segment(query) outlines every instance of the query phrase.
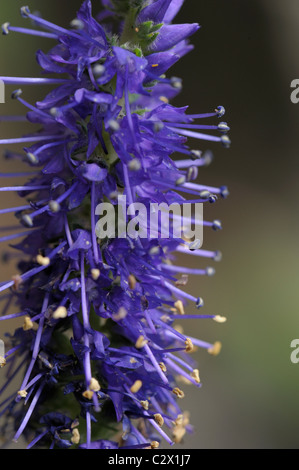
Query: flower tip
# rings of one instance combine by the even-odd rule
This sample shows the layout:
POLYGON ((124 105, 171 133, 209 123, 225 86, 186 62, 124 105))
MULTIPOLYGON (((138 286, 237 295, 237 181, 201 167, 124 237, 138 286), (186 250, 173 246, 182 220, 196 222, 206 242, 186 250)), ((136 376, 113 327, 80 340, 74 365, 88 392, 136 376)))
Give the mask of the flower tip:
POLYGON ((212 227, 214 231, 217 231, 222 230, 222 225, 220 220, 214 220, 213 223, 212 227))
POLYGON ((223 135, 222 137, 221 135, 221 140, 222 144, 224 147, 225 148, 229 148, 231 144, 231 140, 230 139, 227 135, 223 135))
POLYGON ((81 19, 75 18, 70 22, 70 27, 75 29, 80 30, 84 29, 84 25, 83 21, 79 20, 81 19))
POLYGON ((212 267, 207 267, 206 270, 206 275, 209 277, 214 276, 215 273, 215 269, 212 267))
POLYGON ((202 298, 200 297, 198 297, 196 302, 196 306, 197 308, 201 308, 204 304, 204 302, 202 298))
POLYGON ((173 88, 180 90, 182 89, 182 79, 177 77, 173 77, 170 79, 170 83, 173 88))
POLYGON ((21 221, 23 224, 25 226, 29 228, 33 227, 33 221, 31 217, 27 214, 26 214, 21 217, 21 221))
POLYGON ((214 255, 214 261, 221 261, 222 257, 222 255, 221 251, 216 251, 214 255))
POLYGON ((225 112, 225 108, 223 106, 219 106, 215 109, 215 113, 216 112, 218 117, 220 118, 224 116, 225 112))
POLYGON ((92 70, 94 75, 96 78, 100 78, 105 72, 105 70, 106 70, 104 65, 100 64, 96 64, 93 68, 92 70))
POLYGON ((30 10, 28 6, 24 6, 20 8, 20 12, 22 17, 25 18, 29 17, 30 13, 30 10))
POLYGON ((51 200, 49 203, 49 208, 52 213, 57 213, 59 212, 61 208, 60 204, 56 201, 55 200, 51 200))
POLYGON ((210 165, 214 158, 214 157, 213 153, 209 150, 208 150, 206 151, 205 151, 202 157, 204 161, 205 166, 206 166, 210 165))
POLYGON ((200 192, 199 195, 201 199, 209 199, 211 197, 211 193, 209 191, 205 190, 204 190, 200 192))
POLYGON ((3 36, 4 35, 8 35, 9 33, 9 29, 10 23, 8 22, 4 22, 6 23, 3 23, 1 27, 2 31, 3 36))
POLYGON ((33 322, 32 322, 30 317, 29 316, 25 316, 23 325, 23 329, 24 331, 28 331, 32 329, 33 327, 33 322))
POLYGON ((2 356, 0 356, 0 368, 4 367, 6 364, 6 359, 2 356))
POLYGON ((222 122, 218 124, 218 130, 223 133, 225 133, 229 132, 230 128, 227 124, 226 122, 222 122))
POLYGON ((108 126, 110 130, 110 131, 115 132, 116 132, 120 129, 120 125, 119 124, 116 120, 112 119, 111 118, 108 122, 108 126))
POLYGON ((228 186, 222 186, 220 187, 221 193, 221 197, 224 199, 228 197, 229 195, 229 191, 227 187, 228 186))
POLYGON ((189 245, 189 250, 192 251, 197 250, 202 245, 202 241, 200 239, 196 239, 191 243, 189 245))
POLYGON ((191 158, 192 160, 196 160, 200 158, 201 158, 202 154, 203 153, 199 150, 191 150, 191 158))
POLYGON ((22 89, 16 89, 18 90, 14 90, 11 95, 12 100, 13 99, 17 99, 22 93, 22 89))
POLYGON ((37 158, 32 152, 27 152, 26 154, 27 160, 28 158, 29 163, 34 164, 38 164, 39 162, 38 156, 37 158))
POLYGON ((218 198, 217 197, 216 195, 212 195, 209 197, 209 201, 211 204, 216 202, 218 198))

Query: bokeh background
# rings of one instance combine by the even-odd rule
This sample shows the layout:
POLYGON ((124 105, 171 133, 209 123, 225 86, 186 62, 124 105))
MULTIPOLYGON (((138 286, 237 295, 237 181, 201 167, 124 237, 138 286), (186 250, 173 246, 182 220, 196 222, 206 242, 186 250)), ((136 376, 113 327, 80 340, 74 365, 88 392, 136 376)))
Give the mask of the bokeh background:
MULTIPOLYGON (((207 320, 198 321, 185 320, 185 331, 206 341, 222 340, 223 350, 217 358, 200 351, 196 353, 203 387, 199 390, 189 387, 183 406, 190 411, 195 433, 186 437, 182 446, 189 449, 220 448, 299 448, 299 419, 299 366, 290 362, 291 340, 299 337, 298 239, 299 233, 298 207, 299 133, 299 107, 290 102, 290 82, 299 76, 299 13, 297 0, 208 0, 185 0, 185 5, 177 18, 178 22, 198 22, 203 28, 191 39, 196 49, 173 68, 172 74, 183 77, 185 87, 174 103, 179 106, 189 104, 191 113, 206 112, 221 104, 227 109, 225 119, 231 126, 232 149, 227 150, 217 145, 209 146, 216 156, 212 165, 200 171, 199 181, 211 185, 228 185, 230 197, 207 207, 205 214, 208 220, 222 219, 223 231, 215 233, 206 229, 204 236, 204 248, 222 250, 223 260, 215 265, 215 277, 190 279, 189 292, 204 297, 206 313, 226 315, 228 320, 223 326, 207 320)), ((38 76, 39 69, 35 62, 35 51, 39 48, 47 51, 51 43, 47 39, 40 40, 12 33, 0 39, 0 75, 38 76)), ((29 0, 31 11, 40 10, 44 16, 62 25, 68 25, 81 1, 63 2, 56 0, 29 0)), ((0 22, 9 21, 14 25, 24 25, 18 11, 23 1, 1 0, 0 22)), ((0 138, 18 136, 30 130, 23 124, 5 124, 0 122, 0 138)), ((6 104, 1 104, 1 114, 22 113, 21 105, 10 100, 10 92, 16 87, 7 87, 6 104)), ((19 205, 19 199, 11 193, 0 193, 0 208, 19 205)), ((24 94, 28 101, 39 100, 47 90, 27 87, 24 94)), ((15 272, 12 259, 1 267, 0 282, 10 278, 15 272)), ((13 171, 22 165, 1 159, 1 171, 13 171)), ((182 261, 205 267, 204 260, 188 258, 182 261)), ((15 224, 14 218, 1 218, 1 223, 15 224)), ((100 5, 100 0, 93 0, 94 12, 100 5)), ((0 337, 4 334, 1 322, 0 337)))

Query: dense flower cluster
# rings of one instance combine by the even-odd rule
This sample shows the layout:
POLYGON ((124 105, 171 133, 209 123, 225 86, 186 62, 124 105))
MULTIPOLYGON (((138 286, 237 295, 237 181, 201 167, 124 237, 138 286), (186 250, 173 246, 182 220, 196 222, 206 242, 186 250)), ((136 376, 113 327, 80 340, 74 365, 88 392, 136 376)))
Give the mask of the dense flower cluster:
MULTIPOLYGON (((184 0, 103 0, 104 10, 96 19, 92 16, 91 1, 86 0, 67 30, 31 13, 28 7, 21 7, 21 14, 39 29, 19 28, 6 23, 2 27, 4 36, 12 31, 54 39, 56 43, 47 54, 38 50, 37 60, 43 71, 55 78, 0 77, 7 84, 56 85, 44 99, 32 105, 24 99, 21 88, 11 95, 28 109, 26 120, 41 126, 39 131, 21 138, 0 140, 1 144, 24 144, 24 155, 7 151, 7 158, 25 159, 32 168, 30 181, 19 187, 1 187, 0 191, 16 191, 27 201, 22 206, 0 210, 1 214, 13 212, 26 229, 0 239, 6 241, 22 237, 22 242, 12 245, 23 254, 18 275, 0 285, 5 304, 0 320, 22 317, 22 326, 6 339, 9 348, 1 359, 2 375, 8 370, 3 392, 19 370, 24 371, 20 389, 1 403, 0 414, 15 421, 15 441, 23 434, 31 440, 29 446, 99 448, 156 448, 162 438, 170 444, 178 442, 191 427, 178 402, 185 394, 175 381, 178 376, 200 388, 199 372, 189 354, 196 347, 206 348, 211 355, 219 352, 221 343, 210 344, 186 335, 174 325, 176 319, 190 318, 183 310, 189 300, 201 308, 203 301, 184 291, 187 274, 212 275, 214 268, 195 269, 174 265, 175 253, 182 253, 218 260, 221 253, 200 249, 185 239, 143 239, 117 238, 97 239, 95 207, 102 201, 116 202, 118 194, 126 195, 128 202, 183 204, 187 195, 189 202, 212 203, 228 194, 226 187, 216 188, 195 183, 199 168, 210 163, 211 154, 189 149, 186 142, 188 137, 229 144, 227 124, 205 125, 193 123, 195 119, 224 116, 224 108, 220 106, 209 114, 187 115, 187 108, 177 108, 168 103, 181 89, 181 79, 165 76, 168 69, 192 48, 186 39, 200 28, 197 24, 171 24, 184 0), (18 307, 18 313, 9 314, 7 310, 13 299, 18 307), (174 161, 170 155, 180 152, 184 158, 174 161), (214 130, 217 135, 206 134, 202 130, 214 130), (116 19, 120 25, 116 35, 116 19)), ((191 318, 211 318, 222 323, 224 316, 197 314, 191 318)), ((217 221, 202 223, 216 230, 222 225, 217 221)))

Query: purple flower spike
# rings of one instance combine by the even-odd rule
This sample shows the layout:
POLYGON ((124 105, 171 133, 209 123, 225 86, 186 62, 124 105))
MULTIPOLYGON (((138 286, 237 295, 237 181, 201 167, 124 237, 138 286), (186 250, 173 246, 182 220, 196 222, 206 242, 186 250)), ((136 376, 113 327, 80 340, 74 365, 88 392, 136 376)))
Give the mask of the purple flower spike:
MULTIPOLYGON (((36 56, 43 73, 42 77, 0 77, 3 82, 17 87, 11 96, 23 105, 27 121, 39 125, 39 131, 26 136, 0 140, 1 145, 24 144, 24 152, 6 151, 6 158, 26 161, 31 168, 30 172, 1 174, 2 178, 29 176, 29 180, 17 186, 2 185, 0 192, 16 192, 26 201, 15 207, 2 209, 0 214, 14 213, 23 231, 3 236, 0 241, 12 241, 20 259, 17 274, 0 285, 0 300, 4 300, 0 321, 13 319, 21 323, 13 335, 6 335, 6 353, 0 357, 0 366, 9 368, 1 393, 0 415, 16 427, 11 439, 17 440, 22 435, 29 439, 28 448, 137 449, 157 448, 162 440, 170 445, 181 442, 186 432, 192 431, 187 412, 182 412, 179 401, 185 397, 177 378, 200 388, 199 370, 189 353, 199 347, 216 356, 222 347, 219 341, 211 344, 186 334, 173 323, 178 319, 212 319, 222 324, 226 319, 220 315, 184 314, 189 302, 202 311, 204 303, 202 297, 189 294, 185 288, 189 275, 212 276, 215 270, 210 265, 193 268, 176 265, 175 254, 191 255, 216 261, 221 259, 221 252, 202 249, 200 239, 183 235, 167 236, 159 222, 148 228, 148 214, 154 215, 151 204, 181 207, 193 202, 204 205, 228 196, 228 188, 208 186, 194 182, 201 168, 212 161, 211 153, 189 148, 188 137, 229 146, 228 124, 216 120, 226 113, 221 105, 209 113, 187 114, 187 107, 177 108, 169 104, 182 88, 181 79, 167 74, 170 67, 192 48, 187 39, 200 28, 197 24, 171 25, 184 0, 103 0, 104 12, 93 18, 91 0, 86 0, 68 30, 33 14, 27 6, 21 8, 21 16, 39 29, 33 30, 5 23, 2 27, 4 35, 14 32, 53 39, 53 46, 48 53, 38 51, 36 56), (45 84, 54 87, 43 99, 33 104, 26 100, 26 85, 40 86, 45 84), (7 398, 4 393, 12 380, 21 374, 20 387, 7 398), (132 206, 144 211, 134 226, 132 206), (120 20, 118 36, 110 22, 111 15, 120 20), (172 159, 174 153, 182 154, 181 159, 172 159), (14 301, 15 313, 7 312, 14 301), (207 125, 205 119, 216 118, 207 125), (46 73, 56 74, 48 79, 46 73), (123 210, 129 218, 123 219, 123 210)), ((192 224, 221 230, 220 220, 208 221, 191 216, 192 224)), ((25 116, 1 116, 0 121, 24 121, 25 116)), ((174 228, 177 216, 172 212, 169 223, 174 228)))

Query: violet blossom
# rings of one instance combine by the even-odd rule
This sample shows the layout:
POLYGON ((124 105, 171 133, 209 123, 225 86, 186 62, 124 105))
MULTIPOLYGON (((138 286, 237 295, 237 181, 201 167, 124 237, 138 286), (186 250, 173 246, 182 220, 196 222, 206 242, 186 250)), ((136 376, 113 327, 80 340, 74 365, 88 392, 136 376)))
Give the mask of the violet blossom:
MULTIPOLYGON (((188 301, 203 307, 203 300, 188 294, 177 275, 213 275, 214 267, 192 268, 175 265, 175 255, 181 253, 218 261, 220 252, 200 249, 183 239, 146 239, 114 238, 98 240, 95 231, 97 205, 103 201, 115 202, 117 195, 124 194, 129 202, 181 204, 186 201, 208 204, 228 195, 227 187, 213 187, 195 183, 200 167, 210 163, 212 153, 189 149, 187 137, 230 146, 227 123, 197 124, 196 120, 222 117, 225 111, 222 105, 207 113, 188 115, 188 107, 178 108, 169 103, 182 89, 181 79, 166 75, 172 65, 192 49, 187 39, 199 29, 199 24, 171 24, 184 0, 103 0, 104 9, 96 18, 92 16, 92 2, 85 0, 68 30, 33 14, 27 6, 21 8, 22 17, 34 24, 35 29, 19 27, 6 23, 1 27, 4 35, 15 32, 53 39, 53 47, 48 53, 38 50, 36 56, 43 73, 42 78, 0 77, 6 85, 53 85, 52 91, 41 101, 32 104, 26 100, 26 88, 17 88, 11 95, 24 106, 27 121, 40 125, 39 131, 23 137, 0 140, 1 145, 24 144, 24 153, 6 152, 7 158, 26 161, 31 168, 30 180, 18 187, 2 186, 0 192, 15 191, 25 200, 20 206, 1 210, 1 214, 13 212, 25 230, 1 238, 22 254, 18 274, 0 285, 4 306, 0 321, 20 318, 20 326, 13 335, 6 335, 6 354, 1 358, 2 376, 7 372, 2 394, 17 373, 23 374, 19 389, 1 402, 0 414, 5 423, 13 417, 15 429, 12 438, 16 441, 23 435, 30 440, 28 447, 94 448, 156 448, 163 439, 169 444, 178 443, 192 427, 180 403, 185 394, 176 381, 178 376, 199 388, 201 384, 197 367, 189 353, 198 346, 216 356, 222 346, 217 340, 213 345, 183 333, 175 325, 176 319, 209 318, 219 322, 226 321, 221 315, 185 314, 188 301), (13 301, 16 306, 14 314, 6 313, 13 301), (172 158, 175 153, 183 154, 180 160, 172 158)), ((203 221, 204 226, 217 230, 221 228, 220 221, 203 221)), ((24 115, 6 119, 23 120, 24 115)))

